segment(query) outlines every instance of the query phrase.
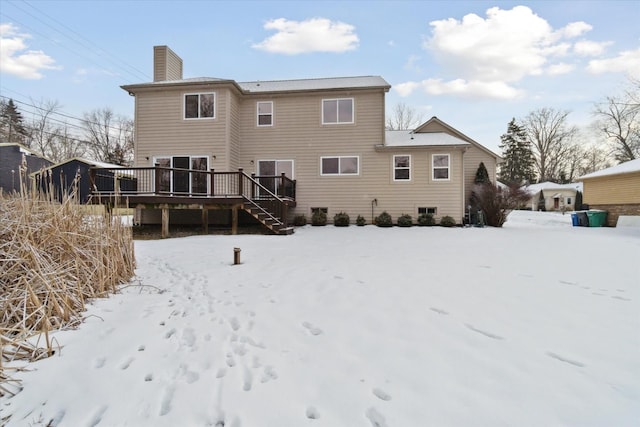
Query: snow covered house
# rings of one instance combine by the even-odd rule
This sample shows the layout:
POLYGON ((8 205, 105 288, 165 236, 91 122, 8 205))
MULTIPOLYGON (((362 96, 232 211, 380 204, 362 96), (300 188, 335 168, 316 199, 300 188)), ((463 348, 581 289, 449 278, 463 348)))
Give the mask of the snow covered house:
POLYGON ((582 182, 564 184, 560 184, 552 182, 543 182, 526 186, 525 190, 529 193, 531 197, 526 207, 534 211, 540 210, 553 211, 570 211, 575 210, 575 201, 577 192, 582 190, 582 182))
POLYGON ((584 184, 583 200, 593 209, 607 210, 607 225, 615 226, 620 215, 640 216, 640 159, 636 159, 612 167, 585 175, 579 178, 584 184))
POLYGON ((462 223, 478 165, 483 161, 494 183, 499 156, 435 116, 412 131, 385 131, 385 95, 391 87, 381 76, 368 76, 295 80, 237 82, 233 80, 207 77, 185 79, 182 75, 182 61, 168 46, 154 46, 154 82, 122 86, 135 99, 135 173, 150 174, 151 178, 140 178, 139 182, 148 182, 146 200, 139 194, 128 194, 130 206, 138 206, 142 223, 176 222, 186 215, 185 209, 202 209, 202 223, 229 219, 233 229, 239 220, 254 218, 277 232, 289 231, 288 220, 300 214, 309 218, 315 210, 326 211, 330 223, 337 212, 347 212, 353 221, 361 214, 369 222, 382 211, 387 211, 395 219, 406 212, 415 218, 421 213, 433 213, 435 217, 449 216, 462 223), (151 196, 164 198, 156 202, 151 196))

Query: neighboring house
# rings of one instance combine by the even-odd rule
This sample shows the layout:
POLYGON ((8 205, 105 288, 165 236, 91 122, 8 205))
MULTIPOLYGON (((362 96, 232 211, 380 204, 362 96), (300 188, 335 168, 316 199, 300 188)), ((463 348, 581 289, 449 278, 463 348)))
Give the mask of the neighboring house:
POLYGON ((541 195, 544 200, 544 210, 549 211, 562 211, 562 212, 575 210, 575 201, 577 192, 582 190, 582 183, 561 184, 550 182, 541 183, 529 185, 523 188, 532 196, 527 204, 527 208, 535 211, 542 210, 541 195))
POLYGON ((588 174, 579 178, 584 184, 583 200, 592 209, 607 210, 607 225, 616 226, 619 215, 640 216, 640 159, 636 159, 606 169, 588 174))
POLYGON ((0 188, 4 193, 8 193, 20 191, 21 176, 27 190, 31 190, 32 185, 29 179, 30 174, 44 168, 49 166, 53 163, 34 151, 17 143, 0 143, 0 188))
POLYGON ((37 189, 46 193, 53 190, 55 199, 62 200, 64 195, 74 195, 80 203, 87 203, 91 194, 91 168, 105 168, 96 176, 94 175, 95 184, 103 191, 113 192, 116 182, 118 189, 135 189, 135 182, 127 176, 123 177, 105 169, 120 169, 122 166, 80 158, 73 158, 50 166, 31 174, 37 189))
MULTIPOLYGON (((181 59, 166 46, 155 46, 154 51, 154 82, 122 86, 128 93, 135 96, 135 167, 190 168, 192 176, 205 175, 201 171, 229 172, 240 170, 258 176, 285 176, 295 181, 295 202, 288 211, 289 218, 303 213, 308 219, 315 209, 326 210, 330 223, 335 213, 347 212, 353 221, 361 214, 369 222, 383 210, 395 218, 406 213, 416 218, 421 213, 432 212, 435 217, 450 216, 460 223, 463 219, 478 165, 483 161, 494 183, 499 156, 434 116, 413 131, 385 131, 385 95, 391 87, 382 77, 374 76, 275 81, 237 82, 233 80, 210 78, 183 79, 181 59)), ((198 187, 207 192, 207 183, 192 179, 182 184, 167 181, 167 190, 193 191, 198 187)), ((147 205, 141 217, 142 222, 158 222, 161 214, 147 205)))

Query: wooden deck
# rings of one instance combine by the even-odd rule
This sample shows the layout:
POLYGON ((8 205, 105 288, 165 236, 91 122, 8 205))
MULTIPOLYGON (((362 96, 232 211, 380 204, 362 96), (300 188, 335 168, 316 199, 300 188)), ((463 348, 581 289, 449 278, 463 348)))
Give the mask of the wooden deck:
POLYGON ((153 209, 162 211, 162 237, 169 237, 169 210, 201 210, 203 231, 208 232, 208 217, 211 210, 230 210, 232 234, 236 234, 238 226, 238 212, 242 209, 275 234, 292 234, 293 228, 288 225, 288 209, 295 205, 295 182, 284 175, 276 176, 249 176, 240 169, 236 172, 227 172, 203 171, 158 167, 144 167, 140 168, 92 168, 90 172, 91 203, 105 205, 109 207, 126 206, 138 209, 153 209))

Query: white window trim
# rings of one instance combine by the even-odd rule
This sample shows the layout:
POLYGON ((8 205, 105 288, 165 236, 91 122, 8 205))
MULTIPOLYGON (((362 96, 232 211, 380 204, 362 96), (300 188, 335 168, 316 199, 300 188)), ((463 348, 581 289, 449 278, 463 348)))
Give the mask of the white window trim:
POLYGON ((431 176, 433 181, 443 182, 444 181, 451 181, 451 157, 449 153, 436 153, 432 155, 432 159, 431 164, 432 172, 431 176), (436 167, 434 164, 435 158, 437 156, 446 156, 448 160, 446 169, 448 171, 447 178, 435 178, 435 169, 445 169, 444 167, 440 166, 436 167))
POLYGON ((275 119, 274 114, 274 102, 272 101, 257 101, 256 104, 256 125, 259 127, 273 127, 275 119), (265 116, 268 114, 260 114, 259 109, 260 104, 270 104, 271 106, 271 113, 269 114, 271 117, 271 123, 269 124, 260 124, 259 120, 260 116, 265 116))
POLYGON ((408 154, 396 154, 398 155, 393 155, 392 159, 393 181, 398 182, 410 182, 412 179, 412 156, 408 154), (396 167, 396 157, 408 157, 409 159, 409 166, 407 167, 396 167), (409 178, 407 179, 397 179, 396 176, 396 170, 404 170, 406 169, 410 170, 409 171, 409 178))
MULTIPOLYGON (((216 92, 194 92, 192 93, 183 93, 183 97, 182 116, 183 120, 189 120, 187 121, 198 120, 211 120, 216 118, 217 110, 217 96, 216 92), (213 117, 199 117, 189 118, 185 117, 186 115, 186 97, 189 95, 213 95, 213 117)), ((200 98, 198 98, 198 108, 200 108, 200 98)), ((197 112, 200 114, 200 111, 197 112)))
POLYGON ((321 156, 320 161, 320 176, 360 176, 360 156, 350 155, 346 155, 344 156, 321 156), (357 169, 356 173, 340 173, 341 166, 340 168, 340 162, 342 158, 357 158, 357 169), (323 173, 322 167, 323 159, 329 159, 331 158, 335 158, 339 159, 338 164, 338 173, 323 173))
POLYGON ((321 104, 322 125, 332 125, 355 124, 355 99, 351 97, 352 98, 334 98, 322 99, 321 104), (338 109, 339 102, 337 102, 341 100, 351 100, 352 108, 351 121, 348 122, 344 121, 342 122, 338 120, 340 115, 338 109), (336 101, 336 122, 326 122, 324 115, 324 103, 327 101, 336 101))

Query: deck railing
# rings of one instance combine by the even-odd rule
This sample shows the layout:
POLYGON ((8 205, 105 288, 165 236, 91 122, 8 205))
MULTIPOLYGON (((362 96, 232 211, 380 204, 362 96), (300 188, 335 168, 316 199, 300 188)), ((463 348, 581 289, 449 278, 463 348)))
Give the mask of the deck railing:
POLYGON ((296 182, 283 174, 279 175, 265 176, 247 175, 241 168, 236 172, 203 171, 155 166, 154 167, 108 168, 91 167, 90 172, 90 186, 92 195, 101 197, 122 196, 153 196, 203 198, 227 198, 234 197, 241 198, 274 220, 286 224, 287 210, 287 200, 295 200, 295 192, 296 182))

